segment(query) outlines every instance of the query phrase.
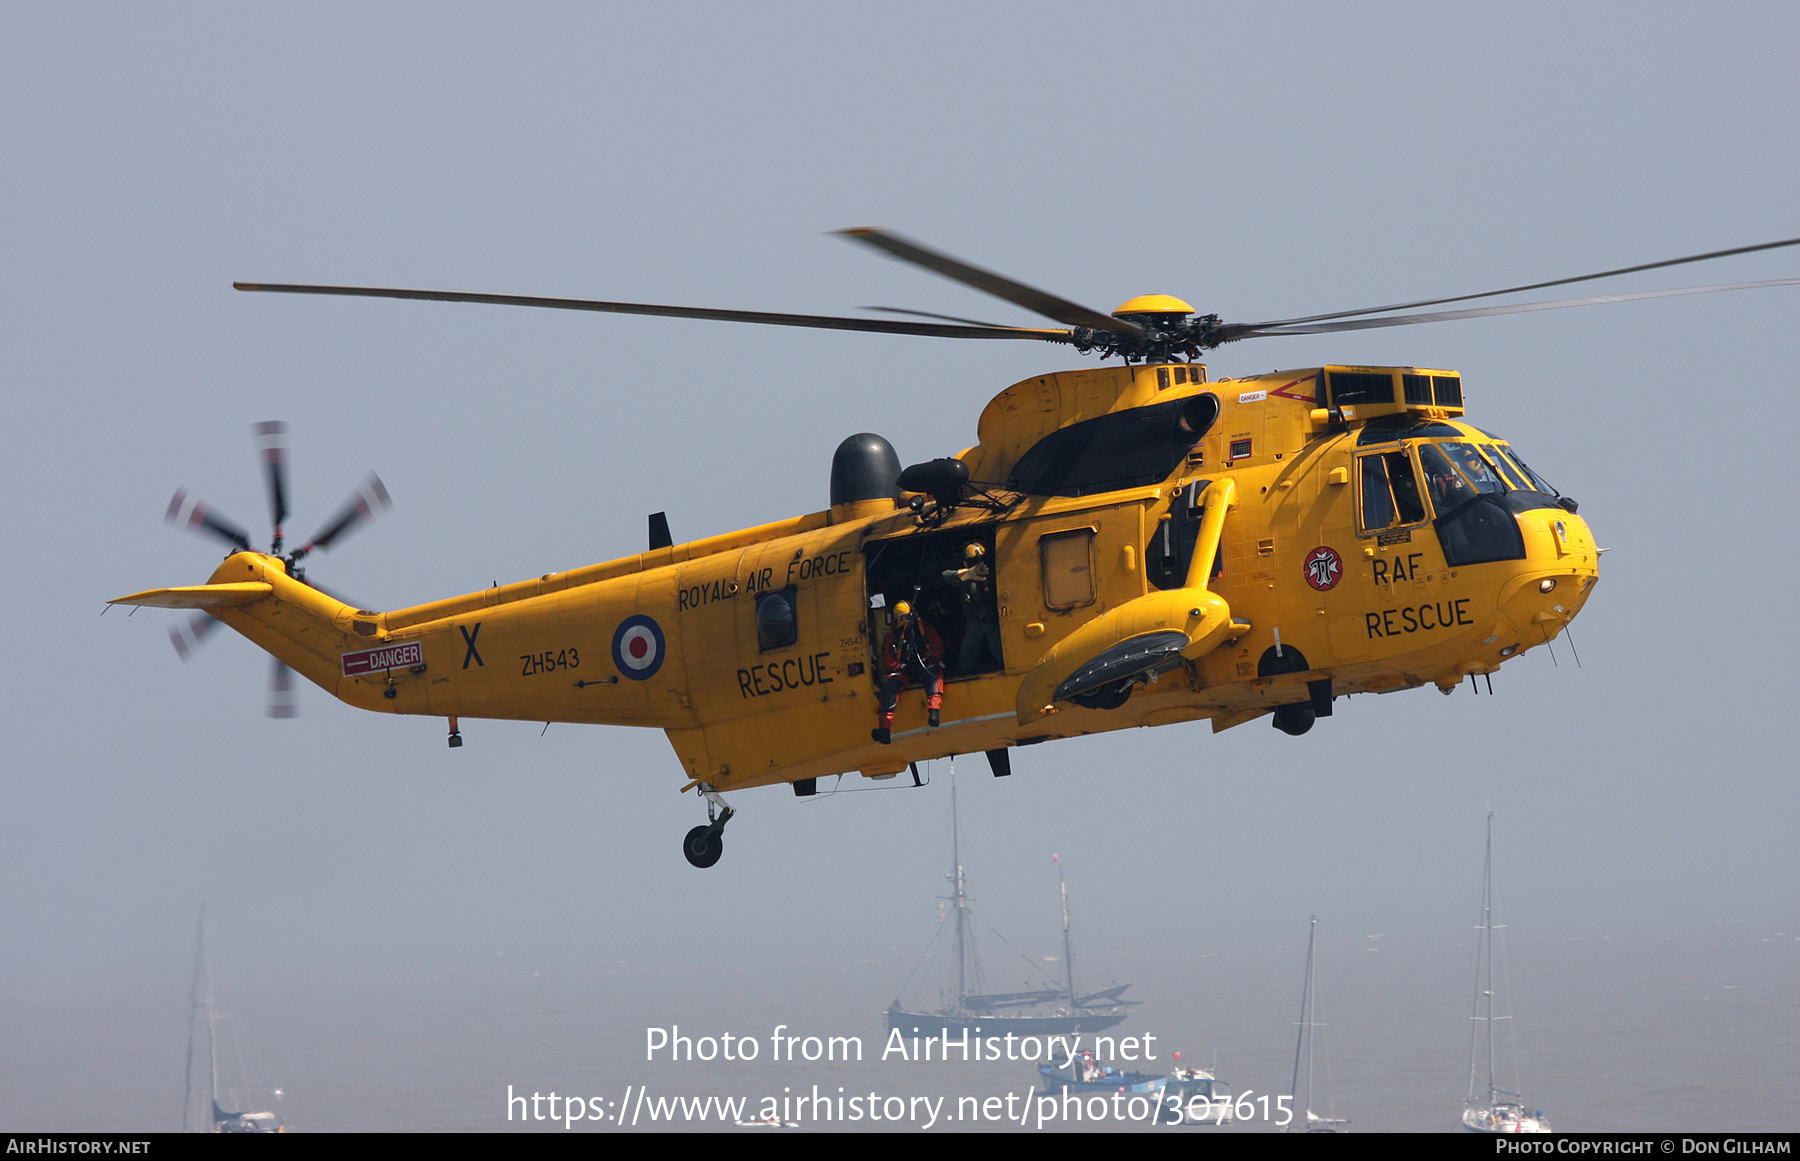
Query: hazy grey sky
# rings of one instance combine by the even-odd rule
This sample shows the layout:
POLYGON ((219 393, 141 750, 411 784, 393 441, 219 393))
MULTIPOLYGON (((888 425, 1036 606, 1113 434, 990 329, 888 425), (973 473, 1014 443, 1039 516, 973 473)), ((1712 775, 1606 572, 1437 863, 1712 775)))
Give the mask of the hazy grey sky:
MULTIPOLYGON (((1015 379, 1073 364, 1057 349, 448 305, 240 295, 232 279, 397 285, 839 314, 870 302, 1025 322, 1002 305, 824 236, 838 226, 885 225, 1105 311, 1136 293, 1169 292, 1233 319, 1267 318, 1496 287, 1796 235, 1800 158, 1793 4, 939 5, 8 5, 0 15, 0 215, 4 221, 4 769, 0 781, 0 988, 181 968, 197 899, 211 897, 223 957, 324 967, 488 955, 758 958, 789 948, 924 939, 947 846, 945 784, 800 802, 779 788, 742 794, 719 868, 691 870, 677 840, 702 817, 661 734, 643 731, 465 721, 466 748, 447 751, 441 721, 353 712, 307 686, 296 722, 262 717, 266 658, 227 632, 182 666, 158 611, 97 616, 107 597, 207 578, 216 549, 159 523, 172 489, 185 484, 252 530, 267 523, 249 427, 271 417, 291 423, 294 534, 310 532, 371 467, 392 489, 395 511, 311 566, 313 576, 378 608, 399 606, 635 552, 656 509, 684 539, 823 508, 831 449, 849 432, 880 431, 909 463, 966 447, 984 402, 1015 379)), ((1020 751, 1008 782, 962 763, 967 855, 986 905, 1020 940, 1049 942, 1057 851, 1102 940, 1133 947, 1301 928, 1314 910, 1349 930, 1464 930, 1478 902, 1483 809, 1498 811, 1504 893, 1516 920, 1593 926, 1718 917, 1791 924, 1795 910, 1793 337, 1799 300, 1790 288, 1226 347, 1208 359, 1216 377, 1341 361, 1458 368, 1474 422, 1506 437, 1581 508, 1609 553, 1574 644, 1507 664, 1491 698, 1423 691, 1353 699, 1299 740, 1257 722, 1216 737, 1203 724, 1115 734, 1020 751)), ((1620 280, 1619 290, 1793 276, 1791 251, 1620 280)))

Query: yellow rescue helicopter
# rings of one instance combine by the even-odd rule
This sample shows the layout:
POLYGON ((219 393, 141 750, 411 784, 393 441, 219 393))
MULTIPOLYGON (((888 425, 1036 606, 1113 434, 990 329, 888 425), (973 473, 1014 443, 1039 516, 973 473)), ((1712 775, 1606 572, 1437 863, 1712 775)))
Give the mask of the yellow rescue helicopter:
POLYGON ((178 491, 169 516, 232 546, 206 584, 139 592, 112 603, 201 611, 175 634, 178 648, 221 621, 277 658, 277 714, 291 713, 285 666, 354 707, 447 718, 453 748, 465 717, 645 726, 664 730, 710 821, 686 834, 682 851, 695 867, 716 863, 731 810, 720 793, 783 782, 810 796, 826 776, 894 777, 926 760, 984 751, 996 776, 1010 773, 1009 748, 1122 728, 1210 720, 1215 733, 1266 715, 1286 734, 1303 734, 1344 695, 1433 685, 1445 693, 1556 637, 1583 607, 1597 581, 1600 550, 1578 510, 1505 441, 1466 422, 1463 380, 1453 369, 1331 365, 1216 381, 1195 357, 1228 341, 1319 333, 1799 282, 1795 279, 1419 313, 1424 308, 1797 244, 1793 239, 1471 295, 1239 325, 1162 294, 1133 298, 1108 316, 882 231, 862 228, 844 236, 1055 320, 1061 328, 1021 328, 903 310, 868 319, 402 289, 237 283, 240 290, 490 303, 969 339, 1050 341, 1121 362, 1031 377, 1002 390, 982 411, 973 448, 904 469, 885 438, 853 434, 835 451, 825 510, 677 545, 661 512, 651 516, 645 553, 385 613, 356 607, 305 579, 302 562, 388 503, 374 477, 311 542, 284 552, 285 474, 281 424, 260 425, 275 532, 269 552, 256 552, 245 532, 178 491))

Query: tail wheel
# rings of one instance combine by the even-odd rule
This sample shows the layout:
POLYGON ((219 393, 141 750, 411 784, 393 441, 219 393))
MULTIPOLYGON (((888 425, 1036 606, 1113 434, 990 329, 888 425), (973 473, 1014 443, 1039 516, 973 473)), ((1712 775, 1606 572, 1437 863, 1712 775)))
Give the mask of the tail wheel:
POLYGON ((701 825, 689 830, 683 842, 683 853, 689 863, 698 868, 708 868, 717 863, 722 855, 722 833, 711 825, 701 825))

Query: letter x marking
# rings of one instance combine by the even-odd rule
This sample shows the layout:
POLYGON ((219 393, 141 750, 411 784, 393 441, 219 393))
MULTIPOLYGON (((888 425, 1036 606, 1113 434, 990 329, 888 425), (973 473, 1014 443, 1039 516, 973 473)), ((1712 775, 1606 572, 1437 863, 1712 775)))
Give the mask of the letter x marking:
POLYGON ((466 651, 462 666, 465 670, 469 667, 471 660, 479 667, 486 667, 478 651, 475 643, 482 623, 476 623, 472 629, 460 626, 458 627, 466 646, 466 651))

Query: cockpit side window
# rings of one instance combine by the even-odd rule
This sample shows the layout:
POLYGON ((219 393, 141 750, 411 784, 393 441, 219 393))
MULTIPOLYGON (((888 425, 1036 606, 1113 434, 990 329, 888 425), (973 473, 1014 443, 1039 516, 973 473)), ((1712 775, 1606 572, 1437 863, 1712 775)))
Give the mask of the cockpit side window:
POLYGON ((1367 455, 1360 459, 1360 484, 1362 492, 1361 523, 1365 531, 1384 529, 1395 523, 1396 512, 1386 471, 1385 458, 1379 455, 1367 455))
POLYGON ((1404 449, 1361 456, 1359 464, 1359 483, 1361 490, 1360 521, 1364 533, 1379 531, 1390 527, 1417 524, 1426 518, 1409 454, 1404 449))
POLYGON ((1410 524, 1421 522, 1426 519, 1426 513, 1410 458, 1405 451, 1389 452, 1384 458, 1388 461, 1388 471, 1401 523, 1410 524))

